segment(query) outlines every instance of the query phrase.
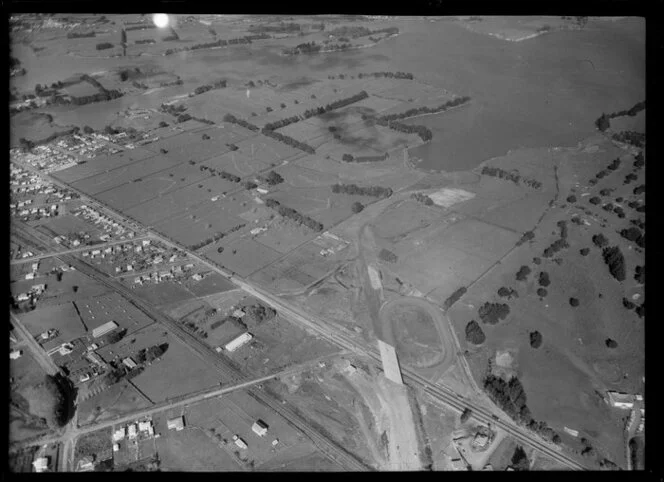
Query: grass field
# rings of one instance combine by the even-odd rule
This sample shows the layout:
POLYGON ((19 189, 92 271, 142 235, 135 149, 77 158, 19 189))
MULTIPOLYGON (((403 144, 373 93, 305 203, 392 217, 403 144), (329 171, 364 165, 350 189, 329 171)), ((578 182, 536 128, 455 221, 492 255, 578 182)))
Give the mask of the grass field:
POLYGON ((22 322, 23 322, 30 333, 35 336, 50 329, 55 329, 59 331, 60 335, 58 340, 61 343, 68 341, 85 334, 86 330, 79 317, 73 304, 71 303, 63 303, 63 304, 42 309, 38 309, 18 316, 22 322))
POLYGON ((217 273, 213 272, 200 281, 192 283, 189 287, 189 290, 197 296, 202 297, 221 292, 223 292, 234 289, 236 286, 217 273))
POLYGON ((106 156, 99 156, 83 164, 81 164, 55 172, 53 176, 66 183, 74 183, 101 173, 105 173, 120 167, 129 165, 142 160, 146 159, 155 155, 153 152, 144 148, 134 148, 136 149, 121 152, 106 156))
POLYGON ((212 244, 210 248, 204 251, 204 256, 212 261, 237 273, 241 276, 247 276, 279 258, 281 254, 247 237, 244 237, 228 244, 223 241, 212 244), (219 246, 224 248, 222 253, 217 252, 219 246))
POLYGON ((125 381, 123 381, 114 385, 94 396, 83 401, 77 407, 79 424, 84 425, 99 422, 133 411, 149 407, 150 403, 138 393, 134 387, 125 381))
POLYGON ((150 283, 143 286, 139 286, 134 289, 134 291, 137 295, 154 305, 159 305, 187 300, 195 297, 195 295, 180 284, 169 281, 163 281, 157 284, 150 283))

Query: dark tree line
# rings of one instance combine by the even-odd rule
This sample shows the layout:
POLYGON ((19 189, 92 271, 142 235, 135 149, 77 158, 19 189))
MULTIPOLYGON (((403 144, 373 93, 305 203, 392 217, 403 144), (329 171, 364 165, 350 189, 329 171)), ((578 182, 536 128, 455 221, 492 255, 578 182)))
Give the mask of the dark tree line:
POLYGON ((431 114, 443 112, 449 109, 463 104, 468 102, 472 99, 467 96, 459 97, 448 101, 436 107, 428 107, 424 106, 410 109, 404 112, 395 114, 391 114, 379 117, 379 119, 389 121, 406 119, 407 118, 423 114, 431 114))
POLYGON ((271 33, 299 33, 301 30, 301 25, 293 22, 289 23, 281 22, 277 25, 265 25, 261 24, 257 25, 251 25, 248 29, 248 31, 256 34, 260 33, 262 34, 270 32, 271 33))
POLYGON ((156 40, 152 39, 143 39, 141 40, 136 40, 134 43, 138 45, 145 44, 155 44, 156 42, 156 40))
POLYGON ((203 240, 198 243, 188 246, 192 250, 197 250, 201 248, 219 240, 232 233, 237 231, 247 225, 245 224, 241 224, 232 228, 225 232, 217 232, 212 236, 203 240))
MULTIPOLYGON (((421 125, 410 125, 394 121, 388 121, 379 118, 374 120, 375 124, 385 127, 387 127, 398 132, 417 135, 425 142, 427 142, 433 138, 433 132, 425 126, 421 125)), ((365 115, 362 119, 369 120, 365 115)))
POLYGON ((101 42, 103 43, 98 43, 96 46, 96 50, 103 50, 113 48, 114 46, 112 43, 108 42, 101 42))
POLYGON ((596 127, 602 132, 606 130, 610 127, 610 119, 623 116, 634 116, 646 108, 646 100, 639 102, 629 109, 608 114, 603 113, 595 122, 596 127))
POLYGON ((465 287, 461 287, 454 291, 443 303, 443 308, 446 310, 450 308, 455 303, 467 292, 467 288, 465 287))
POLYGON ((562 220, 557 223, 560 229, 560 238, 554 242, 548 247, 544 250, 543 255, 544 257, 549 258, 561 250, 570 247, 566 239, 567 237, 567 230, 566 221, 562 220))
POLYGON ((226 40, 224 39, 219 39, 215 41, 196 44, 189 46, 184 46, 172 49, 169 49, 164 52, 164 55, 168 56, 179 52, 220 47, 224 47, 230 45, 251 44, 252 39, 267 38, 264 36, 244 36, 246 37, 235 38, 226 40))
MULTIPOLYGON (((342 155, 342 161, 351 163, 353 162, 357 163, 378 162, 386 160, 389 157, 388 152, 382 155, 376 156, 361 156, 355 157, 350 154, 346 153, 342 155)), ((335 138, 340 139, 340 136, 337 134, 335 134, 335 138)))
POLYGON ((301 116, 296 115, 266 124, 262 129, 272 131, 314 116, 318 116, 330 111, 341 108, 360 101, 369 97, 366 91, 361 91, 361 92, 345 99, 341 99, 323 106, 306 110, 301 116))
POLYGON ((393 192, 391 188, 386 188, 379 186, 360 187, 355 184, 334 184, 331 188, 333 193, 340 193, 352 195, 358 195, 385 198, 391 196, 393 192))
POLYGON ((516 184, 522 183, 532 188, 536 189, 540 189, 542 185, 539 181, 523 177, 516 171, 509 172, 504 170, 500 168, 484 166, 480 174, 493 177, 497 177, 503 179, 508 180, 516 184))
POLYGON ((261 132, 264 136, 270 137, 285 144, 290 146, 301 150, 309 154, 315 154, 315 149, 311 146, 305 143, 299 141, 293 138, 277 132, 270 130, 264 128, 261 132))
POLYGON ((253 131, 256 132, 260 130, 257 126, 250 123, 245 120, 239 119, 229 113, 224 116, 223 121, 236 124, 253 131))
POLYGON ((227 80, 219 80, 213 84, 209 84, 200 86, 195 89, 194 92, 195 95, 199 95, 206 92, 211 90, 216 89, 226 88, 227 84, 227 80))
POLYGON ((304 215, 293 209, 282 205, 277 201, 273 199, 268 199, 264 202, 266 206, 275 210, 283 217, 291 219, 300 224, 304 225, 317 232, 321 232, 324 228, 323 224, 305 215, 304 215))
POLYGON ((69 39, 84 38, 89 38, 96 37, 96 32, 94 31, 90 31, 92 32, 70 32, 67 34, 67 38, 69 39))

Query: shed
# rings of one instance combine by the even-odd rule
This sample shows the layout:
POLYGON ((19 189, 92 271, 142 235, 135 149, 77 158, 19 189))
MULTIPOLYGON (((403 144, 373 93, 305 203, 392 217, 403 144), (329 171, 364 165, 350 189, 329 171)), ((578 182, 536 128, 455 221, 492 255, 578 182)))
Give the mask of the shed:
POLYGON ((176 418, 168 420, 167 422, 167 426, 169 430, 174 430, 179 431, 183 430, 184 426, 184 420, 183 416, 181 416, 176 418))

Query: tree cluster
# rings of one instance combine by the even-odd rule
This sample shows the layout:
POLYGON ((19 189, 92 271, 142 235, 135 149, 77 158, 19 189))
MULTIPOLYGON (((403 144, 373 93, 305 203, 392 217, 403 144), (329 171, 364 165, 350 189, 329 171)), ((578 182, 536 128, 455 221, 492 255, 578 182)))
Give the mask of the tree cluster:
POLYGON ((518 297, 518 293, 514 288, 500 287, 497 293, 500 297, 505 298, 512 299, 510 298, 518 297))
POLYGON ((516 274, 516 279, 519 281, 525 281, 530 273, 531 273, 531 269, 527 266, 523 265, 516 274))
POLYGON ((465 423, 469 419, 472 414, 472 410, 469 408, 465 408, 462 413, 460 417, 460 421, 461 423, 465 423))
POLYGON ((486 302, 478 309, 478 314, 480 318, 483 323, 487 323, 492 325, 497 324, 500 320, 504 320, 510 312, 510 309, 508 305, 503 303, 498 303, 486 302))
POLYGON ((635 160, 633 164, 634 168, 638 169, 642 168, 645 164, 645 159, 643 153, 643 151, 641 151, 636 155, 635 160))
POLYGON ((557 222, 557 224, 560 229, 560 238, 557 240, 544 250, 543 255, 544 257, 549 258, 559 251, 565 248, 570 247, 566 239, 568 234, 567 228, 566 221, 562 220, 557 222))
POLYGON ((531 347, 536 349, 540 347, 542 343, 542 337, 541 333, 537 331, 534 331, 529 333, 529 342, 531 347))
POLYGON ((618 142, 624 143, 640 148, 644 148, 646 139, 646 134, 633 131, 621 131, 623 132, 613 134, 612 139, 618 142))
POLYGON ((58 375, 54 376, 46 374, 45 377, 43 387, 51 403, 50 412, 46 414, 47 423, 52 428, 58 428, 63 427, 67 423, 69 415, 71 402, 69 394, 71 388, 69 381, 58 375))
POLYGON ((610 338, 607 338, 605 341, 605 345, 609 348, 613 349, 617 348, 618 344, 616 341, 610 338))
POLYGON ((284 179, 281 175, 274 171, 270 171, 267 175, 262 178, 268 185, 273 186, 277 185, 285 181, 284 180, 284 179))
POLYGON ((396 263, 398 260, 398 256, 393 252, 384 248, 382 248, 380 252, 378 254, 379 259, 386 262, 391 263, 396 263))
POLYGON ((616 280, 620 282, 625 280, 625 262, 623 254, 617 246, 609 247, 604 248, 602 253, 605 263, 608 267, 610 273, 616 280))
POLYGON ((98 43, 96 46, 96 50, 103 50, 112 48, 115 46, 111 43, 107 42, 101 42, 103 43, 98 43))
POLYGON ((539 277, 538 282, 540 286, 545 287, 549 286, 550 284, 550 280, 549 275, 547 272, 543 271, 539 273, 539 277))
POLYGON ((645 284, 645 266, 641 266, 637 265, 635 268, 635 272, 634 279, 640 284, 645 284))
POLYGON ((645 248, 645 234, 641 233, 639 229, 635 227, 629 227, 631 228, 622 229, 619 234, 624 238, 635 243, 635 244, 641 248, 645 248))
POLYGON ((526 454, 524 450, 521 446, 517 446, 511 459, 511 465, 515 471, 529 471, 530 463, 526 454))
POLYGON ((145 348, 139 351, 136 356, 136 360, 138 364, 146 363, 150 363, 159 358, 167 351, 169 345, 166 343, 159 345, 153 345, 146 349, 145 348))
POLYGON ((530 240, 534 239, 535 236, 533 231, 528 231, 523 234, 521 238, 517 241, 516 246, 519 246, 530 240))
POLYGON ((324 228, 323 224, 305 215, 304 215, 293 209, 282 205, 277 201, 273 199, 268 199, 264 202, 266 206, 275 210, 283 217, 291 219, 298 223, 306 226, 316 232, 321 232, 324 228))
POLYGON ((245 313, 252 319, 256 321, 256 324, 260 324, 266 321, 272 320, 276 317, 277 313, 275 309, 271 307, 267 307, 261 304, 256 304, 252 305, 246 306, 244 308, 245 313))
POLYGON ((360 187, 355 184, 334 184, 331 188, 333 193, 341 193, 351 195, 358 195, 385 198, 390 197, 393 192, 391 188, 386 188, 379 186, 360 187))
POLYGON ((486 339, 485 333, 483 331, 480 326, 475 320, 471 320, 465 327, 465 336, 467 341, 475 345, 481 345, 486 339))
POLYGON ((595 122, 596 127, 602 132, 606 130, 610 127, 610 119, 623 116, 634 116, 646 108, 646 104, 645 100, 636 104, 631 108, 629 110, 625 110, 608 114, 603 113, 595 122))
POLYGON ((411 198, 427 206, 431 206, 434 205, 434 201, 428 196, 421 193, 412 193, 411 198))
POLYGON ((493 177, 497 177, 503 179, 508 180, 518 185, 522 183, 529 187, 536 189, 540 189, 542 185, 539 181, 523 177, 523 179, 516 169, 510 172, 502 169, 494 167, 484 166, 480 174, 493 177))
POLYGON ((608 239, 601 233, 592 236, 592 241, 597 247, 602 248, 608 245, 608 239))
POLYGON ((96 32, 94 31, 90 31, 92 32, 70 32, 67 34, 67 38, 70 39, 83 38, 87 38, 96 37, 96 32))
POLYGON ((359 73, 357 78, 362 79, 363 77, 386 78, 392 78, 399 79, 414 80, 414 77, 412 73, 402 72, 375 72, 371 73, 359 73))

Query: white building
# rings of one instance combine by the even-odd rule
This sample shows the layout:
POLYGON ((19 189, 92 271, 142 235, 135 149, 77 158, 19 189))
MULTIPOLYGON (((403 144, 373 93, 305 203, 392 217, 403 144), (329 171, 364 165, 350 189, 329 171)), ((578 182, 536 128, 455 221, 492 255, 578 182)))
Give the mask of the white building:
POLYGON ((97 338, 117 328, 118 328, 118 324, 114 321, 110 321, 106 323, 94 329, 93 328, 92 334, 94 338, 97 338))
POLYGON ((16 360, 22 356, 22 350, 14 350, 10 352, 10 359, 16 360))
POLYGON ((225 349, 230 352, 232 352, 236 350, 242 346, 250 341, 253 337, 252 333, 246 332, 237 337, 233 340, 225 345, 225 349))
POLYGON ((259 419, 252 426, 252 431, 261 437, 265 436, 268 430, 268 426, 266 423, 259 419))
POLYGON ((632 409, 634 404, 635 397, 631 394, 623 393, 619 392, 609 391, 607 394, 609 401, 610 405, 615 408, 626 409, 632 409))
POLYGON ((123 440, 126 434, 126 432, 125 427, 121 427, 113 433, 113 441, 116 442, 123 440))
POLYGON ((179 431, 183 430, 184 426, 184 420, 182 416, 167 421, 167 426, 169 430, 174 430, 179 431))
POLYGON ((131 440, 135 439, 137 435, 136 424, 132 424, 128 426, 128 438, 131 440))
POLYGON ((35 472, 40 473, 45 471, 48 470, 49 461, 49 457, 40 457, 33 461, 33 466, 35 470, 35 472))

